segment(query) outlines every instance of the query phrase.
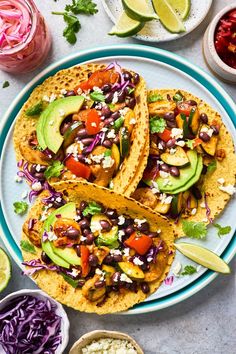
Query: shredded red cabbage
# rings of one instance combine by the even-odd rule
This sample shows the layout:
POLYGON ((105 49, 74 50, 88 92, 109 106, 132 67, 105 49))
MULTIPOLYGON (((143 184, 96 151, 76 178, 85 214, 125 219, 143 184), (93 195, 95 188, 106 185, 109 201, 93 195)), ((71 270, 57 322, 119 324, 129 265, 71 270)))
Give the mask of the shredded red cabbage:
POLYGON ((172 276, 165 278, 164 283, 167 285, 172 285, 174 280, 174 276, 172 274, 172 276))
POLYGON ((91 153, 96 145, 98 145, 101 140, 105 134, 103 133, 105 132, 101 132, 97 134, 96 135, 92 143, 86 148, 84 152, 87 153, 91 153))
POLYGON ((0 343, 4 351, 8 354, 28 354, 32 353, 37 354, 54 354, 59 346, 62 342, 61 331, 61 317, 56 314, 57 306, 48 299, 42 300, 30 295, 25 295, 12 299, 4 309, 0 311, 0 343))
POLYGON ((44 184, 43 188, 44 190, 48 190, 50 192, 50 196, 42 199, 42 202, 47 205, 49 204, 53 204, 53 206, 56 202, 56 207, 63 206, 66 202, 63 198, 63 194, 59 192, 56 192, 54 188, 51 187, 47 181, 44 184))
POLYGON ((26 275, 31 276, 36 272, 40 270, 44 269, 52 271, 58 271, 60 270, 58 266, 53 265, 48 265, 41 263, 40 259, 35 260, 37 259, 26 262, 22 262, 23 265, 27 266, 32 267, 32 269, 28 269, 24 270, 23 274, 26 275))
POLYGON ((156 263, 156 258, 159 251, 160 250, 163 248, 161 246, 157 247, 158 246, 152 246, 149 250, 147 254, 146 255, 146 260, 149 264, 151 262, 156 263))
POLYGON ((37 220, 35 219, 31 219, 33 218, 29 219, 28 225, 28 229, 29 231, 33 230, 35 223, 36 225, 37 220))

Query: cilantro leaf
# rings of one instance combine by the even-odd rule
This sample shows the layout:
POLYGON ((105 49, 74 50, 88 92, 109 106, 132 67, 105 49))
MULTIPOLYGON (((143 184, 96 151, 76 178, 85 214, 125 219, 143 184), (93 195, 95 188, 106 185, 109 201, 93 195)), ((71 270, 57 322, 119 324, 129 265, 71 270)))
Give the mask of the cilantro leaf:
POLYGON ((14 211, 16 214, 23 215, 27 212, 28 206, 28 204, 27 203, 22 201, 23 202, 19 202, 17 201, 13 203, 14 209, 14 211))
POLYGON ((162 96, 159 94, 151 94, 153 95, 149 95, 148 98, 148 103, 152 103, 154 102, 163 100, 163 96, 162 96))
POLYGON ((191 275, 197 272, 197 268, 191 265, 186 265, 184 268, 183 272, 181 272, 181 275, 191 275))
POLYGON ((73 12, 75 14, 82 14, 93 15, 98 12, 97 5, 91 0, 72 0, 72 4, 70 5, 66 5, 65 10, 73 12))
POLYGON ((210 173, 214 172, 215 171, 217 167, 217 163, 216 160, 213 160, 207 167, 207 172, 210 173))
POLYGON ((193 150, 194 140, 189 140, 189 139, 185 141, 186 146, 188 147, 192 150, 193 150))
POLYGON ((25 112, 26 115, 28 116, 32 116, 39 115, 43 110, 43 103, 44 102, 40 101, 38 102, 33 106, 28 108, 25 112))
POLYGON ((10 86, 10 85, 9 81, 5 81, 2 86, 2 88, 6 88, 10 86))
POLYGON ((91 93, 90 96, 91 100, 95 101, 96 102, 104 102, 105 100, 105 96, 101 93, 95 91, 91 93))
POLYGON ((223 226, 223 227, 219 224, 215 223, 217 224, 213 224, 214 227, 218 229, 218 233, 217 233, 220 238, 222 236, 228 234, 231 232, 231 226, 223 226))
POLYGON ((77 40, 76 35, 80 29, 81 27, 80 22, 77 17, 68 13, 65 13, 63 17, 65 22, 67 23, 67 27, 64 29, 63 34, 63 35, 67 40, 70 44, 74 44, 77 40))
POLYGON ((100 205, 95 202, 91 202, 87 204, 89 205, 84 209, 83 214, 85 216, 89 215, 87 214, 94 215, 100 213, 102 209, 100 205))
POLYGON ((63 169, 64 169, 64 165, 59 161, 53 161, 52 165, 48 166, 44 173, 45 177, 48 179, 52 177, 58 177, 60 176, 63 169))
POLYGON ((164 119, 157 116, 155 116, 150 119, 150 129, 152 134, 155 133, 162 133, 165 129, 166 125, 166 121, 164 119))
POLYGON ((207 228, 205 223, 203 222, 196 222, 184 220, 182 222, 182 228, 185 235, 191 238, 201 239, 205 239, 207 234, 207 228))
POLYGON ((22 240, 20 244, 22 250, 24 250, 24 251, 32 254, 36 254, 36 252, 35 248, 30 242, 26 240, 22 240))
POLYGON ((66 282, 72 286, 73 288, 77 288, 79 284, 79 280, 75 280, 70 277, 67 275, 63 273, 60 273, 66 282))
POLYGON ((181 92, 179 91, 177 91, 173 97, 173 100, 177 102, 182 101, 183 100, 183 96, 181 92))

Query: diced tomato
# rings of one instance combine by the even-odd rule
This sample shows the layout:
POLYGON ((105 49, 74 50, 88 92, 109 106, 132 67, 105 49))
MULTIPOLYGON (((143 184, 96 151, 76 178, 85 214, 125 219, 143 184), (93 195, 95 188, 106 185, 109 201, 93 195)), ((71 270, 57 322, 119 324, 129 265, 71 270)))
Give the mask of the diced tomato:
POLYGON ((88 274, 90 269, 89 262, 89 257, 90 253, 88 247, 84 245, 82 245, 80 246, 81 258, 81 263, 82 273, 82 277, 86 277, 88 274))
POLYGON ((195 148, 196 147, 202 143, 203 141, 199 138, 195 138, 194 141, 193 147, 195 148))
POLYGON ((79 88, 83 90, 84 91, 91 89, 93 89, 93 87, 98 87, 100 88, 106 84, 113 84, 117 82, 119 78, 119 74, 116 72, 112 70, 108 70, 106 71, 97 71, 92 74, 87 81, 83 82, 77 86, 75 87, 74 91, 77 95, 77 92, 79 88))
POLYGON ((177 103, 177 108, 179 113, 182 114, 186 114, 184 115, 189 116, 191 111, 193 107, 189 104, 184 102, 179 102, 181 103, 177 103))
POLYGON ((166 142, 170 140, 171 138, 171 131, 167 129, 165 129, 162 133, 158 133, 159 138, 166 142))
POLYGON ((101 125, 100 127, 101 122, 101 118, 96 110, 97 109, 90 109, 88 112, 87 118, 85 123, 87 132, 89 135, 93 135, 98 133, 101 129, 101 125))
POLYGON ((142 255, 146 254, 149 249, 152 245, 152 239, 148 236, 144 234, 140 234, 136 232, 133 232, 130 237, 125 241, 125 245, 133 249, 140 255, 142 255))
POLYGON ((65 162, 66 167, 74 174, 78 177, 83 177, 81 178, 89 179, 91 172, 91 171, 90 167, 80 162, 75 160, 73 156, 69 156, 65 162))

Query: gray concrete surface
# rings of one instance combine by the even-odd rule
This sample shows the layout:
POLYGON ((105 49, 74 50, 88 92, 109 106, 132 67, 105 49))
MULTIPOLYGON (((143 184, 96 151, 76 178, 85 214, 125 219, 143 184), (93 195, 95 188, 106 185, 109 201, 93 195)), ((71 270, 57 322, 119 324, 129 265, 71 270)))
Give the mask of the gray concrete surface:
MULTIPOLYGON (((219 276, 207 287, 197 294, 183 302, 172 307, 155 313, 130 317, 126 316, 106 316, 100 317, 76 312, 70 309, 67 310, 71 325, 70 336, 70 342, 66 354, 73 342, 86 332, 97 329, 104 329, 121 330, 135 337, 143 348, 146 354, 234 354, 236 346, 235 331, 236 327, 235 314, 236 303, 235 298, 235 275, 233 271, 230 276, 219 276)), ((78 35, 78 43, 73 47, 68 44, 62 36, 62 19, 58 16, 53 17, 49 12, 61 9, 69 0, 48 1, 34 0, 46 18, 52 33, 54 45, 51 53, 46 63, 37 72, 49 64, 68 54, 88 48, 94 48, 101 45, 128 43, 141 43, 133 39, 121 39, 110 37, 106 34, 112 25, 104 12, 99 0, 95 1, 99 4, 99 12, 92 21, 84 17, 82 21, 82 29, 78 35)), ((211 10, 202 24, 192 33, 181 39, 173 42, 160 44, 156 46, 181 55, 208 71, 203 59, 201 48, 202 44, 202 38, 208 23, 218 11, 226 5, 234 2, 227 0, 214 0, 211 10)), ((0 71, 0 88, 4 80, 10 81, 10 87, 4 90, 0 89, 0 118, 17 94, 29 80, 33 78, 36 72, 22 76, 18 75, 10 75, 0 71)), ((28 279, 21 275, 21 270, 13 263, 13 273, 11 281, 7 289, 0 295, 0 299, 9 293, 22 288, 35 288, 34 284, 28 279)), ((231 96, 236 99, 236 86, 222 83, 222 85, 231 96)), ((235 262, 231 262, 231 267, 235 270, 235 262)), ((4 247, 0 239, 0 246, 4 247)))

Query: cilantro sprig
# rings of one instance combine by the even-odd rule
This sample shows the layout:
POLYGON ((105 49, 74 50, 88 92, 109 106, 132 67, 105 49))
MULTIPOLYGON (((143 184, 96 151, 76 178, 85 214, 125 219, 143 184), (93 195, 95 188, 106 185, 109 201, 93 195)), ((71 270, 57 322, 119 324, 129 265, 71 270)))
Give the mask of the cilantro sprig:
POLYGON ((54 11, 51 13, 55 15, 59 15, 63 16, 63 18, 67 26, 65 28, 63 32, 63 35, 70 44, 75 44, 77 40, 77 36, 76 35, 79 31, 81 27, 80 21, 76 15, 81 14, 89 15, 93 15, 98 12, 97 7, 97 5, 91 0, 72 0, 72 3, 65 6, 65 8, 64 12, 58 12, 54 11))
POLYGON ((64 166, 60 161, 56 160, 57 161, 53 161, 52 165, 48 166, 44 173, 45 177, 48 179, 52 177, 59 177, 61 174, 64 168, 64 166))
POLYGON ((217 167, 217 163, 216 160, 212 160, 214 161, 211 161, 207 167, 207 172, 210 173, 214 172, 215 171, 217 167))
POLYGON ((155 116, 150 119, 150 129, 152 134, 155 133, 162 133, 164 131, 166 127, 166 123, 165 119, 158 117, 160 116, 155 116))
POLYGON ((35 248, 30 242, 26 240, 22 240, 20 244, 22 250, 24 250, 24 251, 32 254, 36 254, 36 252, 35 248))
POLYGON ((90 215, 94 215, 100 213, 102 209, 100 205, 95 202, 91 202, 87 204, 89 205, 84 209, 82 213, 83 213, 83 216, 86 216, 90 214, 90 215))
POLYGON ((17 201, 13 203, 14 208, 14 212, 19 215, 23 215, 27 212, 28 206, 28 204, 26 202, 22 201, 21 202, 17 201))
POLYGON ((182 228, 185 235, 186 236, 191 238, 200 239, 205 239, 207 234, 207 228, 205 223, 203 222, 196 222, 184 220, 182 222, 182 228))
POLYGON ((162 96, 159 94, 152 94, 148 96, 148 103, 152 103, 163 100, 163 96, 162 96))
POLYGON ((40 101, 38 102, 34 105, 28 108, 25 112, 26 115, 29 116, 35 116, 40 114, 43 110, 43 103, 44 102, 40 101))
POLYGON ((183 270, 183 272, 181 272, 181 275, 191 275, 197 272, 197 268, 191 265, 186 265, 183 270))
POLYGON ((103 102, 105 101, 105 97, 102 93, 94 91, 94 92, 91 93, 90 96, 91 99, 96 102, 103 102))
POLYGON ((230 233, 231 231, 231 226, 222 226, 219 224, 216 223, 212 225, 214 226, 214 227, 218 229, 217 235, 220 237, 230 233))
POLYGON ((2 85, 2 88, 6 88, 10 86, 10 85, 9 81, 4 81, 2 85))

